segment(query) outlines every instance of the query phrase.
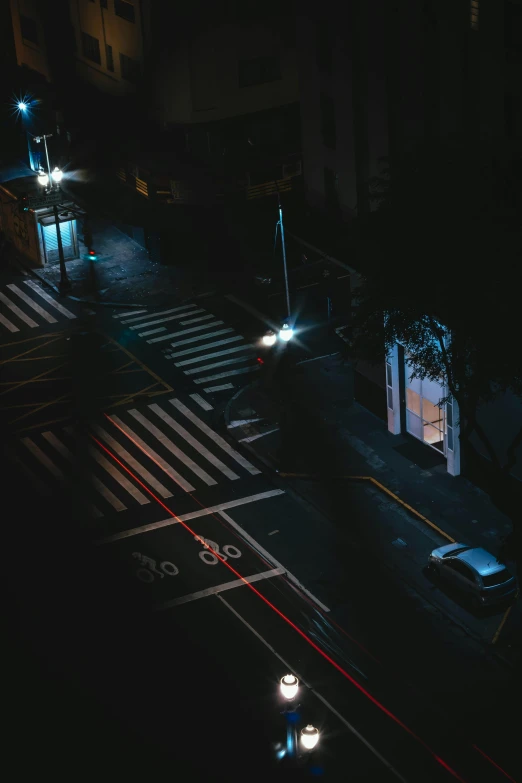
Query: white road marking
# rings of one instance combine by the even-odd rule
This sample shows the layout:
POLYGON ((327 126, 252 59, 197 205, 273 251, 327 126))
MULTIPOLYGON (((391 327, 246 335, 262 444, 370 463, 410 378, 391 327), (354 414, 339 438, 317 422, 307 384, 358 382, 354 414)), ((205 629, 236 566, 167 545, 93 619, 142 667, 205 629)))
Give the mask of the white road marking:
POLYGON ((117 319, 122 318, 129 315, 136 315, 140 313, 144 313, 149 312, 145 309, 140 309, 142 310, 135 310, 127 311, 123 313, 113 315, 112 318, 117 319))
POLYGON ((144 495, 141 491, 130 482, 124 474, 93 446, 89 446, 89 452, 94 458, 109 474, 113 479, 119 483, 121 487, 127 491, 140 505, 144 505, 150 503, 150 499, 144 495))
MULTIPOLYGON (((150 326, 170 321, 181 318, 187 317, 188 313, 179 313, 168 317, 160 318, 156 318, 156 314, 149 314, 153 316, 154 320, 148 321, 138 324, 129 327, 129 329, 134 330, 141 328, 150 326)), ((200 309, 198 310, 194 310, 189 314, 195 313, 200 313, 206 311, 200 309)), ((143 320, 141 319, 135 319, 138 320, 143 320)))
POLYGON ((100 426, 95 426, 95 431, 112 449, 116 453, 124 460, 152 487, 164 498, 172 497, 172 493, 167 489, 145 468, 122 446, 113 438, 100 426))
MULTIPOLYGON (((242 538, 246 540, 249 544, 271 564, 282 569, 287 578, 302 592, 306 594, 311 600, 325 612, 329 613, 330 609, 324 604, 314 595, 304 587, 301 582, 265 549, 251 536, 234 520, 223 510, 217 512, 225 521, 239 533, 242 538)), ((271 535, 277 531, 277 530, 268 534, 271 535)))
MULTIPOLYGON (((216 317, 216 316, 212 314, 209 314, 195 318, 192 318, 186 321, 182 321, 181 320, 180 325, 184 325, 183 326, 202 321, 211 319, 216 317)), ((194 311, 195 313, 198 312, 205 312, 202 310, 198 311, 194 311)))
POLYGON ((214 386, 204 388, 204 392, 210 393, 229 389, 233 389, 234 387, 232 383, 229 383, 225 384, 214 386))
POLYGON ((29 437, 25 437, 20 440, 45 468, 57 478, 60 479, 64 478, 63 472, 54 463, 29 437))
POLYGON ((173 517, 169 517, 163 520, 120 532, 96 541, 98 545, 105 544, 142 534, 147 532, 205 516, 254 502, 285 494, 283 489, 275 489, 252 495, 243 497, 181 515, 173 517))
POLYGON ((24 283, 29 286, 40 296, 63 315, 70 319, 76 319, 76 316, 54 299, 45 291, 32 280, 24 281, 24 283))
MULTIPOLYGON (((150 311, 144 310, 137 311, 137 312, 131 314, 136 315, 139 313, 146 313, 146 315, 142 315, 139 317, 129 319, 121 323, 132 323, 136 321, 142 321, 149 317, 156 317, 160 315, 167 315, 172 313, 190 309, 196 307, 196 304, 190 304, 169 309, 164 311, 160 311, 155 313, 150 311)), ((125 315, 129 315, 132 313, 126 313, 125 315)), ((188 315, 188 313, 181 316, 188 315)), ((113 316, 116 317, 121 317, 119 316, 113 316)))
POLYGON ((189 365, 208 359, 248 350, 253 350, 253 346, 246 343, 243 345, 234 347, 196 357, 180 362, 176 362, 174 366, 179 367, 189 365))
POLYGON ((207 370, 211 370, 216 368, 233 364, 236 364, 247 361, 251 361, 252 358, 251 355, 244 355, 246 356, 241 356, 223 360, 213 363, 187 370, 183 370, 184 374, 189 375, 193 375, 207 370))
POLYGON ((209 403, 197 393, 194 393, 189 396, 206 411, 213 410, 213 406, 209 403))
POLYGON ((10 332, 18 332, 21 330, 1 314, 0 315, 0 323, 4 325, 10 332))
POLYGON ((158 338, 154 338, 146 341, 149 343, 154 343, 166 340, 171 338, 176 337, 214 327, 220 325, 224 323, 221 319, 210 323, 194 327, 166 335, 158 338))
POLYGON ((7 287, 17 295, 29 306, 33 309, 46 320, 50 323, 56 323, 57 319, 55 318, 22 291, 14 284, 8 284, 7 287))
POLYGON ((280 568, 276 568, 271 570, 259 573, 240 579, 232 580, 210 588, 205 589, 183 596, 179 598, 170 600, 156 607, 153 611, 162 611, 215 594, 228 590, 243 586, 247 583, 251 583, 281 575, 285 570, 280 568))
MULTIPOLYGON (((72 463, 74 458, 72 454, 62 441, 50 431, 42 433, 42 435, 47 441, 51 445, 65 458, 72 463)), ((101 517, 105 515, 93 504, 89 504, 91 511, 95 517, 101 517)), ((110 491, 100 480, 99 484, 104 488, 104 493, 110 493, 110 491)), ((72 433, 72 427, 66 427, 65 429, 68 433, 72 433)), ((118 503, 117 498, 115 499, 118 503)))
POLYGON ((255 365, 249 367, 235 370, 225 371, 225 372, 199 379, 194 379, 195 384, 199 384, 228 377, 232 375, 236 375, 245 373, 258 371, 260 369, 259 365, 255 365))
POLYGON ((193 423, 197 427, 209 437, 226 453, 243 467, 252 475, 259 474, 261 471, 255 467, 245 458, 241 454, 235 450, 220 436, 200 419, 178 399, 172 399, 168 401, 175 407, 193 423))
POLYGON ((206 484, 209 486, 217 485, 217 481, 173 443, 158 427, 148 420, 145 416, 135 409, 127 411, 158 440, 163 447, 169 451, 182 462, 206 484))
POLYGON ((240 613, 231 606, 223 597, 218 594, 217 597, 256 637, 269 650, 281 661, 286 670, 291 672, 328 708, 348 729, 354 736, 358 738, 383 765, 403 783, 409 782, 381 755, 377 749, 373 747, 365 737, 359 733, 351 723, 340 713, 319 693, 318 693, 296 669, 295 666, 289 664, 264 637, 249 624, 240 613))
POLYGON ((240 439, 239 442, 251 442, 256 440, 269 434, 279 431, 279 426, 275 427, 275 428, 250 436, 240 439))
POLYGON ((166 327, 160 327, 155 329, 154 329, 143 332, 138 333, 138 336, 142 337, 157 333, 166 331, 166 327))
POLYGON ((119 511, 123 511, 127 509, 127 508, 95 475, 91 475, 90 479, 97 490, 107 501, 115 510, 119 511))
MULTIPOLYGON (((171 343, 171 346, 174 347, 187 344, 206 339, 208 337, 212 337, 223 334, 229 333, 235 330, 232 328, 225 328, 208 334, 200 335, 180 341, 171 343)), ((209 346, 205 345, 202 347, 206 348, 209 346)))
MULTIPOLYGON (((170 358, 177 358, 181 356, 186 355, 210 348, 216 347, 220 345, 227 344, 232 342, 236 342, 244 339, 241 335, 237 335, 233 337, 194 347, 170 354, 170 358)), ((205 356, 200 358, 206 358, 205 356)))
POLYGON ((38 327, 38 323, 36 322, 22 311, 16 304, 12 303, 10 299, 0 292, 0 301, 4 303, 14 314, 32 328, 38 327))
POLYGON ((242 425, 249 424, 263 420, 261 416, 257 418, 254 418, 238 420, 233 420, 227 425, 228 429, 238 428, 237 427, 242 425))
POLYGON ((316 361, 321 359, 339 355, 339 352, 319 356, 297 362, 296 365, 302 365, 300 364, 316 361))
POLYGON ((114 414, 111 418, 147 456, 153 460, 170 478, 187 492, 191 492, 196 491, 194 487, 176 471, 158 454, 151 448, 127 425, 114 414))
POLYGON ((226 476, 231 480, 240 479, 239 475, 235 473, 195 438, 180 424, 167 413, 157 404, 150 404, 148 407, 153 411, 167 424, 182 437, 197 451, 226 476))

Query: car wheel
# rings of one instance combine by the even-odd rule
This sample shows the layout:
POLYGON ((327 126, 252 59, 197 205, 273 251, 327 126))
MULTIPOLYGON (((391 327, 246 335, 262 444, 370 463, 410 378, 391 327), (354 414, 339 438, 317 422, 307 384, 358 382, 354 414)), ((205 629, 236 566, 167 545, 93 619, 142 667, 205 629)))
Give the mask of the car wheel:
POLYGON ((483 606, 482 602, 478 596, 473 595, 471 598, 471 605, 474 611, 479 611, 483 606))
POLYGON ((434 580, 438 580, 440 577, 440 573, 439 569, 435 564, 430 562, 428 565, 428 571, 430 575, 434 580))

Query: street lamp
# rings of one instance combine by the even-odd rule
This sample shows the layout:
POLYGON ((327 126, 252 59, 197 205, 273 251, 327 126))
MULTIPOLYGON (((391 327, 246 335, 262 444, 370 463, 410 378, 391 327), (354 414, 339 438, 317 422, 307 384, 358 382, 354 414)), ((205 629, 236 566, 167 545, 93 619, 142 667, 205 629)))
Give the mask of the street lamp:
POLYGON ((276 342, 277 337, 275 333, 271 330, 270 330, 263 336, 262 341, 265 346, 269 347, 273 346, 276 342))
POLYGON ((274 257, 277 242, 278 230, 280 231, 281 239, 285 285, 285 289, 287 309, 287 316, 290 320, 291 313, 287 267, 286 250, 284 232, 283 215, 280 195, 278 192, 278 210, 279 218, 276 224, 274 243, 274 257))
POLYGON ((60 183, 63 177, 63 172, 57 167, 55 167, 52 173, 52 178, 55 183, 58 184, 60 183))
POLYGON ((301 745, 304 749, 308 751, 313 750, 316 746, 319 740, 319 730, 310 724, 309 723, 306 727, 301 730, 300 738, 301 740, 301 745))
POLYGON ((20 101, 17 105, 18 108, 20 112, 26 112, 28 107, 26 103, 22 101, 20 101))
POLYGON ((279 337, 283 342, 287 342, 291 340, 294 334, 293 329, 285 322, 279 332, 279 337))
POLYGON ((299 685, 299 681, 296 675, 288 674, 281 678, 280 683, 280 690, 284 698, 288 701, 293 700, 296 696, 298 691, 299 685))
POLYGON ((49 182, 49 177, 47 173, 42 169, 40 169, 37 174, 37 180, 39 185, 46 188, 49 182))

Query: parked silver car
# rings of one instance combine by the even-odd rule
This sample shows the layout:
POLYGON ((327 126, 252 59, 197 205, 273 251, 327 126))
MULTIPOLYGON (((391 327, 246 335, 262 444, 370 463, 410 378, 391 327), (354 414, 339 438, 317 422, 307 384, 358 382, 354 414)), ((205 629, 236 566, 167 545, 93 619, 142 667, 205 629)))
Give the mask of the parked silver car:
POLYGON ((433 575, 456 587, 469 596, 474 606, 479 607, 506 600, 516 595, 518 589, 516 580, 503 564, 499 562, 497 558, 482 548, 474 548, 458 543, 453 543, 433 550, 429 557, 429 568, 433 575))

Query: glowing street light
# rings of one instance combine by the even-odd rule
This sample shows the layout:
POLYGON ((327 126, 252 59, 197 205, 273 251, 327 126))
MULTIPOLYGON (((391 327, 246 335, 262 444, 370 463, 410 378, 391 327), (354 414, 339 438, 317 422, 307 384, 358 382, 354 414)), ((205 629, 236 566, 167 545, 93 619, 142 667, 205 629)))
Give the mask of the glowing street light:
POLYGON ((294 699, 297 694, 299 686, 299 680, 294 674, 288 674, 281 678, 280 683, 280 689, 282 694, 285 699, 289 701, 294 699))
POLYGON ((43 187, 47 187, 47 186, 49 182, 49 177, 47 173, 42 169, 40 169, 37 174, 37 178, 38 184, 42 186, 43 187))
POLYGON ((21 102, 18 102, 17 107, 18 108, 20 112, 26 112, 28 108, 27 104, 23 101, 19 101, 21 102))
POLYGON ((279 332, 279 337, 282 341, 287 342, 293 338, 294 332, 292 328, 285 322, 279 332))
POLYGON ((57 167, 56 166, 52 172, 52 177, 53 181, 57 184, 60 183, 63 177, 63 172, 57 167))
POLYGON ((301 730, 301 744, 304 749, 309 751, 314 749, 318 743, 319 739, 319 730, 310 724, 308 724, 305 728, 301 730))
POLYGON ((271 330, 265 334, 262 339, 263 344, 268 347, 273 346, 276 342, 276 338, 277 340, 276 334, 272 331, 271 330))

